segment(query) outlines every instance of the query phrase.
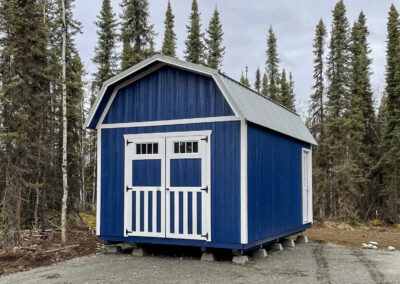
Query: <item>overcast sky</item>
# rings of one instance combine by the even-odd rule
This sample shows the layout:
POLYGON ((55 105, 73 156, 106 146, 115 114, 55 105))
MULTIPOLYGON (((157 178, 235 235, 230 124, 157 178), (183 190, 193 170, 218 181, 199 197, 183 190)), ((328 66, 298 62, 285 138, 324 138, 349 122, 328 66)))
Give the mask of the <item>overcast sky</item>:
MULTIPOLYGON (((293 73, 298 111, 303 114, 305 104, 309 98, 313 81, 313 59, 312 48, 315 26, 321 17, 330 31, 331 25, 331 12, 336 2, 331 0, 273 0, 265 1, 255 0, 235 1, 221 0, 198 0, 202 27, 203 31, 207 27, 214 8, 217 6, 222 19, 226 52, 223 64, 222 71, 237 80, 247 64, 249 71, 249 78, 252 85, 254 84, 254 74, 258 66, 263 71, 265 64, 265 52, 267 29, 272 25, 277 37, 281 68, 293 73)), ((386 25, 388 11, 393 0, 345 0, 349 20, 352 25, 361 10, 366 14, 367 22, 370 31, 369 42, 372 50, 373 66, 372 83, 377 102, 384 88, 386 25)), ((97 38, 94 22, 101 8, 101 0, 76 0, 75 17, 83 24, 83 34, 77 36, 76 43, 83 61, 89 74, 95 72, 95 67, 91 61, 97 38)), ((191 6, 191 0, 170 0, 175 18, 175 30, 178 40, 178 57, 183 58, 184 43, 187 34, 186 27, 191 6)), ((150 20, 158 34, 156 38, 156 51, 161 49, 164 27, 163 23, 168 0, 149 0, 150 6, 150 20)), ((111 0, 114 10, 118 15, 121 11, 119 4, 121 0, 111 0)), ((400 4, 396 7, 400 9, 400 4)))

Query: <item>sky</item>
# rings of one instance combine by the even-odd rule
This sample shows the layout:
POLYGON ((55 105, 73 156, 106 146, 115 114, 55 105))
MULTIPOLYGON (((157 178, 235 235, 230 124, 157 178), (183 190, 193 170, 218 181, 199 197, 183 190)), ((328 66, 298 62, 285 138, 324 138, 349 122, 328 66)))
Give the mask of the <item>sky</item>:
MULTIPOLYGON (((305 115, 313 83, 313 56, 312 49, 315 27, 321 17, 327 27, 329 33, 331 29, 332 11, 336 1, 328 0, 270 0, 266 1, 254 0, 241 1, 237 0, 198 0, 203 32, 207 28, 215 6, 219 10, 224 32, 224 44, 226 48, 222 71, 233 78, 239 80, 241 74, 248 65, 250 83, 254 85, 255 72, 258 67, 264 71, 266 58, 265 54, 267 33, 269 26, 273 28, 277 37, 280 66, 288 72, 292 72, 295 83, 296 105, 298 113, 305 115)), ((393 1, 400 10, 400 0, 345 0, 349 22, 351 26, 362 10, 365 14, 370 32, 369 41, 373 63, 371 81, 377 107, 385 86, 384 79, 385 66, 386 24, 388 11, 393 1)), ((96 67, 91 61, 97 40, 96 27, 94 23, 101 8, 101 0, 77 0, 74 10, 75 16, 83 25, 83 33, 76 36, 76 44, 89 76, 96 71, 96 67)), ((187 35, 187 25, 191 7, 191 0, 170 0, 175 18, 175 31, 177 35, 177 56, 182 59, 185 47, 184 42, 187 35)), ((168 0, 149 0, 150 20, 156 31, 156 51, 161 49, 164 31, 164 19, 168 0)), ((121 12, 120 0, 111 0, 114 11, 118 16, 121 12)))

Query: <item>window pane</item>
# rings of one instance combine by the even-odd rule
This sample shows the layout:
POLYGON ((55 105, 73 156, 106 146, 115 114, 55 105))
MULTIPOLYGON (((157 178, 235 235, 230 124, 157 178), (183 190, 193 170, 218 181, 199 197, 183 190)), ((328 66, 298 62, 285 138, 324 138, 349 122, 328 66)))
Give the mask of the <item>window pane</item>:
POLYGON ((174 153, 179 153, 179 144, 180 143, 176 142, 174 144, 174 153))
POLYGON ((193 142, 193 153, 198 153, 198 142, 196 141, 197 142, 193 142))
POLYGON ((186 152, 188 153, 192 153, 192 142, 186 142, 186 152))
POLYGON ((141 154, 141 145, 140 144, 136 144, 136 154, 141 154))
POLYGON ((180 142, 180 153, 185 153, 185 142, 180 142))
POLYGON ((147 153, 146 150, 146 144, 141 144, 141 148, 143 148, 141 150, 142 154, 146 154, 147 153))
POLYGON ((158 154, 158 143, 154 143, 153 146, 153 152, 154 154, 158 154))
POLYGON ((147 154, 152 154, 153 152, 153 144, 149 143, 151 144, 147 144, 147 154))

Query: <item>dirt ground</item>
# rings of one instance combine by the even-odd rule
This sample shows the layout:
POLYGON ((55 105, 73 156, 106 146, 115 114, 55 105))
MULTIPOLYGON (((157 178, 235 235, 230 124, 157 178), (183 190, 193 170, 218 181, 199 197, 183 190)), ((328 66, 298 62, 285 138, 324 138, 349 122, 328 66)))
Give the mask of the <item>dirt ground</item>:
POLYGON ((371 226, 367 225, 353 226, 342 223, 325 222, 323 223, 315 223, 310 230, 309 228, 305 233, 309 238, 311 240, 316 242, 333 243, 349 246, 360 247, 362 243, 367 243, 371 241, 378 242, 380 249, 387 249, 388 246, 392 246, 399 250, 400 248, 400 228, 396 228, 392 226, 371 226))
MULTIPOLYGON (((68 234, 68 243, 62 246, 60 242, 60 233, 56 231, 44 233, 37 235, 33 233, 25 233, 22 245, 7 251, 0 251, 0 276, 2 276, 43 266, 47 266, 82 256, 89 256, 93 258, 100 257, 104 251, 104 244, 98 241, 94 233, 87 230, 74 230, 68 234)), ((400 228, 379 226, 379 227, 363 225, 355 227, 342 223, 325 222, 314 224, 312 228, 303 233, 308 235, 310 240, 317 243, 332 243, 344 245, 348 247, 360 247, 362 243, 367 243, 370 241, 378 242, 379 248, 386 249, 389 245, 395 247, 398 251, 400 248, 400 228)))
POLYGON ((55 231, 51 232, 47 232, 35 233, 25 232, 22 238, 23 240, 21 245, 13 247, 11 250, 3 251, 0 250, 0 276, 22 271, 38 267, 45 266, 64 261, 77 257, 96 253, 99 244, 95 235, 91 232, 87 230, 75 230, 67 234, 68 241, 65 245, 61 245, 60 236, 60 232, 55 231))

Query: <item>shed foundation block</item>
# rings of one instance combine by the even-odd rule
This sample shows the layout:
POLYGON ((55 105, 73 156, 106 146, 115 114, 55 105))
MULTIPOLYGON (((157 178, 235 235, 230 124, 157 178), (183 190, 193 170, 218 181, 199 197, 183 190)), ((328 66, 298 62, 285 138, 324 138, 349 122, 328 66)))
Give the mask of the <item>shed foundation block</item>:
POLYGON ((248 256, 244 255, 239 255, 241 256, 234 256, 232 259, 232 263, 244 265, 245 263, 249 262, 248 256))
POLYGON ((106 253, 108 254, 112 254, 121 253, 122 251, 120 247, 121 246, 115 245, 107 245, 106 248, 106 253))
POLYGON ((307 243, 309 242, 308 237, 304 235, 299 235, 301 236, 297 236, 296 241, 296 243, 307 243))
POLYGON ((257 249, 259 250, 255 250, 252 255, 253 259, 263 259, 267 257, 268 255, 265 249, 257 249))
POLYGON ((215 261, 215 255, 213 253, 209 252, 203 252, 201 257, 201 261, 215 261))
POLYGON ((147 254, 146 250, 143 248, 135 248, 137 249, 133 249, 132 254, 132 256, 141 257, 146 256, 147 254))
POLYGON ((282 242, 281 241, 283 247, 295 247, 295 243, 293 239, 285 238, 287 239, 283 239, 282 242))
POLYGON ((270 246, 270 250, 275 251, 282 251, 283 249, 283 248, 281 243, 275 243, 270 246))

